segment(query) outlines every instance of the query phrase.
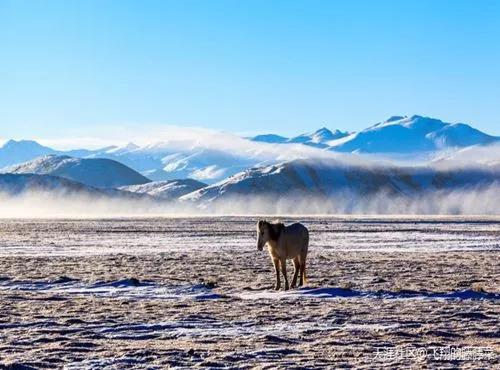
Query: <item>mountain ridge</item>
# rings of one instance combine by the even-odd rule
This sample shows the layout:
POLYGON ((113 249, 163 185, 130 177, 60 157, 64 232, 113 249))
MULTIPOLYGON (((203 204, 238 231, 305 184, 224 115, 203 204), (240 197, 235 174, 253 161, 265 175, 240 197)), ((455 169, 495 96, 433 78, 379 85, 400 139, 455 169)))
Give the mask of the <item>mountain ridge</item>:
POLYGON ((472 189, 478 187, 500 184, 500 164, 495 166, 452 168, 443 165, 434 167, 428 166, 412 166, 348 164, 337 161, 295 160, 282 163, 248 169, 220 182, 195 191, 180 197, 180 200, 201 203, 211 203, 233 197, 262 196, 270 196, 277 201, 283 197, 322 197, 329 198, 344 194, 351 196, 362 197, 382 192, 395 195, 410 197, 428 192, 443 190, 472 189))
POLYGON ((119 187, 118 189, 127 191, 138 194, 147 194, 154 197, 164 199, 173 200, 207 186, 207 184, 191 179, 174 179, 176 180, 162 181, 156 181, 144 184, 119 187))
POLYGON ((2 169, 2 173, 21 174, 28 174, 51 175, 60 177, 78 182, 90 186, 98 188, 114 188, 120 186, 140 184, 150 182, 150 180, 128 167, 119 162, 113 160, 102 158, 77 158, 64 155, 57 155, 52 154, 40 157, 33 160, 2 169))

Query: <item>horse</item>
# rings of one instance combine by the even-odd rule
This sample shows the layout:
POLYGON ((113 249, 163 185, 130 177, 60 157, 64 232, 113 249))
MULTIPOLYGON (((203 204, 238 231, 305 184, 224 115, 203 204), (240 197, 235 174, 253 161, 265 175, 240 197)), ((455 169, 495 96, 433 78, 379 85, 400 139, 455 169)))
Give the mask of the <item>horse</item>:
POLYGON ((300 272, 299 282, 298 287, 302 286, 307 281, 305 272, 309 241, 309 231, 302 223, 296 223, 286 226, 283 223, 277 222, 272 223, 265 220, 260 220, 257 224, 257 236, 258 234, 257 249, 261 252, 266 244, 273 263, 276 275, 276 281, 275 290, 281 289, 280 272, 280 265, 285 282, 285 290, 296 287, 297 279, 300 272), (294 266, 294 274, 290 287, 289 285, 286 270, 286 259, 292 259, 294 266))

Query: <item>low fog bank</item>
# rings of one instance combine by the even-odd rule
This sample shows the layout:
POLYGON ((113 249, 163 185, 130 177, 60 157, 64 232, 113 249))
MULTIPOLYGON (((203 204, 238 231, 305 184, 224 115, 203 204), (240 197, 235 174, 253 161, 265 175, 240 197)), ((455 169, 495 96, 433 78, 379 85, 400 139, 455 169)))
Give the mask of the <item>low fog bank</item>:
POLYGON ((0 218, 97 218, 171 216, 236 215, 253 215, 257 214, 268 215, 308 215, 321 214, 350 215, 354 214, 365 215, 500 215, 500 184, 494 184, 490 186, 466 190, 436 191, 410 197, 401 195, 397 196, 384 192, 362 196, 346 192, 329 198, 317 196, 244 196, 227 198, 213 202, 200 203, 190 202, 167 202, 148 199, 127 199, 88 195, 60 194, 33 191, 15 195, 0 193, 0 218))
POLYGON ((215 214, 266 214, 273 215, 292 214, 312 215, 316 214, 349 215, 482 215, 500 215, 500 199, 497 195, 500 190, 500 183, 476 189, 445 191, 441 190, 413 196, 395 195, 384 191, 364 196, 349 193, 339 194, 332 197, 242 197, 222 200, 205 206, 208 211, 215 214))
POLYGON ((179 208, 174 209, 174 204, 151 199, 111 197, 86 193, 50 192, 45 191, 26 191, 22 193, 14 195, 0 192, 0 218, 42 218, 51 217, 59 218, 121 217, 138 216, 143 215, 147 216, 173 214, 181 213, 179 208))

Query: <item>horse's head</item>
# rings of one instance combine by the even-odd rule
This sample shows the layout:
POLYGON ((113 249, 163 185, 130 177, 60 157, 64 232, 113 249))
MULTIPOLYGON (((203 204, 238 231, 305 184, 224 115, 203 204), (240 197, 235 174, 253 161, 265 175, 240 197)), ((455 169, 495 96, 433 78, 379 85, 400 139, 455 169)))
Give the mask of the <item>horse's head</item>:
POLYGON ((271 223, 264 220, 260 220, 257 224, 257 234, 258 238, 257 245, 257 250, 262 251, 264 247, 270 240, 277 241, 281 233, 284 228, 284 224, 280 223, 271 223))
POLYGON ((257 244, 257 249, 262 252, 264 245, 268 242, 269 238, 269 224, 267 221, 263 220, 259 220, 257 224, 257 235, 258 239, 257 244))

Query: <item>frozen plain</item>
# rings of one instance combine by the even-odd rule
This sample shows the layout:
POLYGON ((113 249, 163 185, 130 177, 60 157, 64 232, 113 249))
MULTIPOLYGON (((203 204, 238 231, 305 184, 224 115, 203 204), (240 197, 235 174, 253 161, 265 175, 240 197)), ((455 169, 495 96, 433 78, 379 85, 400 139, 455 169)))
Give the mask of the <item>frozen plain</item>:
POLYGON ((25 365, 37 368, 108 368, 222 367, 259 368, 392 367, 495 368, 500 364, 500 267, 500 217, 297 217, 280 219, 286 223, 299 220, 309 227, 311 235, 307 288, 285 292, 272 292, 274 274, 267 253, 256 250, 255 224, 259 217, 227 217, 19 220, 0 220, 0 365, 25 365))

